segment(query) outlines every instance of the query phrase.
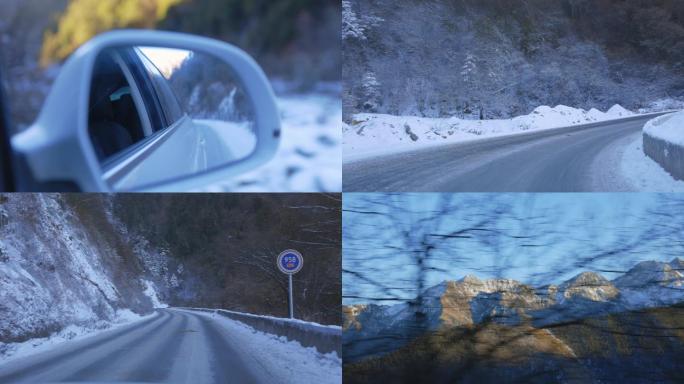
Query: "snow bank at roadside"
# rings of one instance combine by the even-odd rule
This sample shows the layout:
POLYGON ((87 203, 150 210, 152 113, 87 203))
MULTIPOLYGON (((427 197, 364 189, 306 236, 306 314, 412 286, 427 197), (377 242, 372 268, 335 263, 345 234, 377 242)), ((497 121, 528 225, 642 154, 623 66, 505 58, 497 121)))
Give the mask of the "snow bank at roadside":
POLYGON ((337 352, 338 356, 342 354, 341 345, 342 328, 337 325, 323 325, 318 323, 295 319, 284 318, 225 310, 221 309, 189 308, 182 308, 180 309, 191 311, 199 311, 205 313, 212 313, 220 315, 242 323, 262 332, 286 338, 288 340, 296 341, 304 347, 314 347, 321 353, 337 352))
POLYGON ((23 342, 13 343, 6 343, 0 342, 0 365, 18 358, 49 350, 62 343, 68 341, 82 339, 104 331, 116 328, 127 324, 154 316, 153 314, 143 316, 135 313, 127 309, 121 309, 116 312, 116 317, 111 321, 100 320, 86 325, 70 325, 57 332, 47 337, 31 339, 23 342))
POLYGON ((652 137, 677 145, 684 146, 684 111, 662 116, 649 121, 644 127, 643 132, 652 137))
MULTIPOLYGON (((319 328, 326 328, 341 331, 341 326, 331 325, 326 325, 314 322, 304 321, 306 320, 284 318, 265 315, 261 315, 227 310, 220 310, 223 312, 231 313, 243 316, 272 320, 301 325, 319 328)), ((212 310, 211 308, 207 310, 212 310)))
POLYGON ((236 345, 240 345, 244 353, 250 356, 257 365, 253 371, 263 373, 265 382, 272 382, 275 378, 285 383, 340 383, 342 379, 342 359, 335 353, 322 354, 312 347, 304 347, 296 341, 290 341, 285 338, 257 331, 253 328, 240 322, 215 314, 209 313, 193 312, 201 316, 209 317, 222 325, 232 339, 236 341, 236 345))
POLYGON ((409 116, 398 116, 379 114, 356 114, 351 125, 343 124, 343 156, 345 161, 391 153, 417 149, 430 146, 448 144, 487 137, 500 136, 536 130, 556 128, 623 118, 636 115, 617 104, 605 112, 594 109, 587 111, 560 105, 555 107, 542 106, 537 108, 530 114, 509 119, 487 120, 465 120, 457 118, 428 118, 409 116))

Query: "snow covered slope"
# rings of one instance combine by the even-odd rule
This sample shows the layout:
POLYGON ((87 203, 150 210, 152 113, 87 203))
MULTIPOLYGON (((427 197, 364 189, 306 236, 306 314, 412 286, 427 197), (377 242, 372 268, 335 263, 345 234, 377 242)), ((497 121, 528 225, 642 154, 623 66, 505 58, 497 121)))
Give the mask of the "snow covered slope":
POLYGON ((0 314, 0 356, 11 354, 17 342, 59 334, 70 327, 70 334, 84 333, 87 329, 105 328, 109 324, 138 318, 135 314, 146 314, 152 312, 153 302, 150 296, 157 297, 152 285, 145 286, 141 279, 143 271, 138 264, 125 259, 135 254, 116 234, 117 229, 105 221, 101 223, 90 222, 60 195, 42 194, 0 195, 0 314), (110 231, 103 230, 109 225, 110 231))
POLYGON ((622 302, 629 308, 636 309, 669 305, 684 301, 684 260, 678 258, 669 263, 646 261, 638 264, 624 275, 614 280, 615 286, 620 290, 622 302))

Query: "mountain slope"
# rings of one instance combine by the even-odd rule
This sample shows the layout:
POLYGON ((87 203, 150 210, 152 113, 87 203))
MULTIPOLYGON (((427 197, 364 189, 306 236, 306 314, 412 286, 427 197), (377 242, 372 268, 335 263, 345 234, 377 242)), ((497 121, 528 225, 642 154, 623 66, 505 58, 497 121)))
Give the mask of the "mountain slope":
POLYGON ((371 383, 380 381, 402 383, 428 382, 433 383, 492 383, 509 382, 542 383, 599 383, 682 382, 684 365, 681 359, 684 349, 684 307, 675 306, 600 316, 557 325, 543 330, 525 325, 511 326, 489 323, 471 328, 456 327, 421 336, 405 347, 384 356, 351 363, 344 363, 344 383, 371 383))
POLYGON ((151 312, 153 303, 145 293, 141 278, 142 268, 134 263, 127 263, 125 259, 132 256, 132 251, 123 249, 122 244, 84 222, 77 209, 70 207, 67 201, 58 195, 39 194, 1 195, 0 210, 3 220, 0 232, 0 337, 3 342, 15 342, 48 335, 68 325, 91 325, 101 320, 110 321, 117 317, 117 311, 128 309, 141 314, 151 312))

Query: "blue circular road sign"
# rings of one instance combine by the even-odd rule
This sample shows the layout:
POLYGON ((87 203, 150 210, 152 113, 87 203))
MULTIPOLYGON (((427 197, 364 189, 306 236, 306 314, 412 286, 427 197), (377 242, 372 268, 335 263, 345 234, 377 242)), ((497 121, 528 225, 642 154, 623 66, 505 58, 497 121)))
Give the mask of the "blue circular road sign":
POLYGON ((302 269, 304 261, 302 255, 298 251, 289 249, 284 251, 280 253, 277 259, 277 265, 281 272, 288 274, 294 274, 298 272, 302 269))

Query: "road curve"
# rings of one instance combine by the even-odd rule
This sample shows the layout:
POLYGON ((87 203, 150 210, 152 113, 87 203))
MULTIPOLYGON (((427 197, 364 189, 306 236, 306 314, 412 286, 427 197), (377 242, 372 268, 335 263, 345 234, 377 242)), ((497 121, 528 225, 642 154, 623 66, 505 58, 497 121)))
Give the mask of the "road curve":
POLYGON ((240 355, 240 346, 233 345, 225 330, 211 318, 191 312, 168 309, 157 311, 153 317, 83 339, 66 343, 46 352, 14 360, 0 366, 0 383, 106 382, 187 383, 259 383, 259 374, 250 370, 250 364, 245 364, 246 357, 240 355))
MULTIPOLYGON (((595 163, 602 153, 642 129, 643 125, 658 113, 612 121, 499 137, 424 149, 346 163, 343 168, 343 188, 345 192, 595 192, 611 192, 622 190, 596 180, 595 163)), ((617 164, 603 164, 602 175, 613 175, 618 173, 617 164)))

